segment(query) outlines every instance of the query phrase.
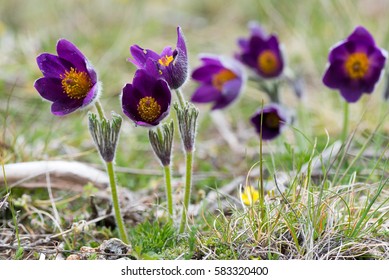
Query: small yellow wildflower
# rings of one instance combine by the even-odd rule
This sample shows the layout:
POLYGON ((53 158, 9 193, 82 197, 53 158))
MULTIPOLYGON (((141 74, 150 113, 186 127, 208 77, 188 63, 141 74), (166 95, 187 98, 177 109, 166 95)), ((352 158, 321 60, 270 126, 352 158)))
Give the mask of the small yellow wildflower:
POLYGON ((241 198, 243 203, 247 206, 252 206, 255 202, 259 200, 259 191, 255 189, 255 188, 251 186, 247 186, 241 194, 241 198))

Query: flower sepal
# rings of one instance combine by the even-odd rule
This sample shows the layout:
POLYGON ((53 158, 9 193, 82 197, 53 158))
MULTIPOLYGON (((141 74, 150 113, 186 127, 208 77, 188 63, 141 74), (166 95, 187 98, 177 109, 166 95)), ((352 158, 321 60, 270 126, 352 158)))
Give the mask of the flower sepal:
POLYGON ((122 117, 114 112, 111 113, 112 117, 111 121, 105 118, 99 119, 95 113, 89 112, 88 116, 89 122, 89 130, 92 137, 101 157, 102 157, 105 162, 113 162, 115 155, 121 126, 122 122, 122 117))
POLYGON ((171 161, 172 148, 174 135, 174 126, 173 121, 168 122, 170 123, 165 123, 159 126, 156 131, 152 129, 149 130, 149 139, 154 152, 160 161, 162 166, 169 166, 171 161))
POLYGON ((173 104, 176 111, 182 142, 186 152, 194 152, 197 124, 197 120, 199 113, 199 111, 192 103, 186 102, 185 107, 181 108, 178 103, 173 104))

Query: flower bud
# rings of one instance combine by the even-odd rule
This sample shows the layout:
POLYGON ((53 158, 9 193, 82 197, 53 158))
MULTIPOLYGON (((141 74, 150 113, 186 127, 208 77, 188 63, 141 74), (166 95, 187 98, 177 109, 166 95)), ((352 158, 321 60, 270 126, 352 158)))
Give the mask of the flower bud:
POLYGON ((104 118, 100 121, 94 113, 89 113, 89 130, 93 139, 102 158, 107 162, 112 162, 115 156, 116 148, 119 136, 122 120, 121 116, 113 112, 112 113, 112 122, 104 118))
POLYGON ((166 123, 157 128, 157 132, 151 129, 149 131, 149 139, 154 152, 161 162, 162 166, 169 166, 171 161, 171 155, 172 147, 174 132, 174 128, 173 121, 170 121, 170 123, 166 123))
POLYGON ((197 108, 191 103, 186 103, 185 107, 181 108, 176 102, 174 105, 175 110, 176 110, 181 138, 186 152, 192 152, 194 149, 195 139, 196 133, 197 119, 199 112, 197 108))

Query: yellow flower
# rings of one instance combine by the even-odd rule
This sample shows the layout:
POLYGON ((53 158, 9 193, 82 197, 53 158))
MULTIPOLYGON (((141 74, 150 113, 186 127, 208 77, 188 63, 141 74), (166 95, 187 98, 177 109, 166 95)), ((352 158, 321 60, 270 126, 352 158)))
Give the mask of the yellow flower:
POLYGON ((259 191, 255 189, 255 188, 251 186, 247 186, 241 194, 241 198, 243 203, 247 206, 250 206, 254 204, 259 198, 259 191))

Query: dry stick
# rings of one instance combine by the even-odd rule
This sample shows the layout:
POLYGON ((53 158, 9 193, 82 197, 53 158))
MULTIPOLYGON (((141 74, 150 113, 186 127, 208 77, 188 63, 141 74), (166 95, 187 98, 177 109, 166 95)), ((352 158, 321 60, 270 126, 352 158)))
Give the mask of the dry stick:
MULTIPOLYGON (((34 188, 42 186, 46 181, 45 174, 50 172, 51 188, 58 188, 57 184, 62 186, 65 188, 74 190, 77 185, 80 189, 89 182, 91 182, 99 189, 106 189, 110 183, 106 173, 80 162, 58 161, 34 161, 32 162, 25 162, 9 164, 4 165, 5 173, 7 177, 8 186, 11 188, 15 186, 21 186, 34 188), (30 181, 35 178, 34 182, 30 181)), ((4 178, 3 174, 0 173, 0 186, 4 178)))

